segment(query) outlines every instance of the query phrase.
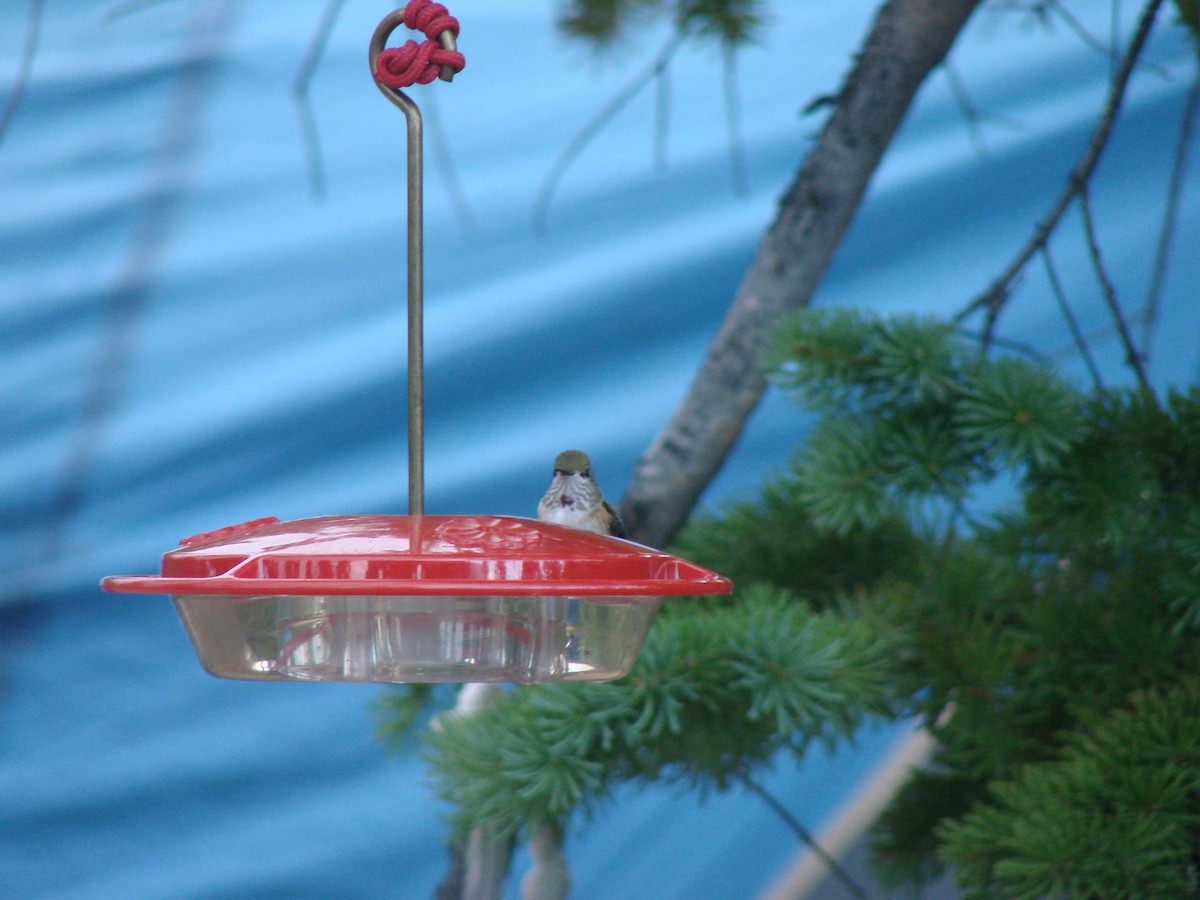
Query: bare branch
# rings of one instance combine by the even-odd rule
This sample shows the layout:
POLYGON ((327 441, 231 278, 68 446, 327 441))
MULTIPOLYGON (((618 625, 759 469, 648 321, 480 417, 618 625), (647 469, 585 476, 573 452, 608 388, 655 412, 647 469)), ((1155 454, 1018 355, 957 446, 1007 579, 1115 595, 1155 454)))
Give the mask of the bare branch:
POLYGON ((1018 2, 1018 0, 1003 0, 993 5, 1000 10, 1013 10, 1027 13, 1049 32, 1053 30, 1052 14, 1056 15, 1065 22, 1069 30, 1073 32, 1087 45, 1108 57, 1111 51, 1100 38, 1090 32, 1078 18, 1058 0, 1032 0, 1032 2, 1018 2))
POLYGON ((534 203, 533 221, 535 230, 544 231, 549 207, 555 191, 565 172, 596 135, 637 96, 649 81, 665 71, 678 45, 674 35, 650 64, 633 78, 580 129, 559 155, 543 182, 534 203))
POLYGON ((670 111, 671 101, 671 88, 670 71, 668 67, 664 66, 655 73, 656 85, 654 123, 654 166, 657 171, 664 171, 667 165, 670 111))
POLYGON ((1132 339, 1127 322, 1119 303, 1115 288, 1104 264, 1097 234, 1088 191, 1085 187, 1078 193, 1089 256, 1103 295, 1125 350, 1127 362, 1134 371, 1141 386, 1146 389, 1150 387, 1141 356, 1132 339))
POLYGON ((832 111, 780 205, 776 218, 763 238, 728 313, 684 399, 638 463, 621 511, 633 539, 659 547, 669 542, 727 456, 767 385, 761 357, 782 316, 806 304, 822 278, 864 195, 868 183, 922 83, 943 58, 980 0, 888 0, 880 9, 840 91, 832 111))
POLYGON ((796 836, 799 840, 821 859, 831 872, 856 899, 867 900, 868 896, 865 890, 835 858, 822 848, 810 831, 772 794, 757 782, 746 775, 741 778, 742 784, 766 804, 796 836))
POLYGON ((1117 58, 1117 46, 1115 40, 1109 45, 1090 32, 1077 17, 1058 0, 1048 0, 1047 6, 1065 22, 1070 30, 1074 31, 1085 43, 1112 60, 1115 67, 1117 58))
POLYGON ((29 83, 40 34, 44 8, 44 0, 30 0, 26 21, 26 30, 17 70, 14 76, 9 97, 0 114, 0 142, 2 144, 15 117, 25 91, 29 83))
POLYGON ((1044 245, 1040 251, 1052 291, 1074 341, 1078 352, 1089 371, 1090 376, 1098 389, 1103 389, 1104 384, 1097 366, 1093 358, 1088 344, 1070 307, 1064 290, 1050 254, 1049 245, 1044 245))
POLYGON ((982 133, 980 125, 981 116, 971 100, 963 81, 950 60, 946 60, 942 65, 942 70, 946 76, 952 95, 964 119, 970 139, 980 157, 984 159, 988 158, 990 154, 982 133))
POLYGON ((958 322, 982 309, 987 315, 986 335, 992 332, 1003 307, 1011 297, 1013 285, 1030 260, 1043 248, 1072 202, 1088 184, 1106 147, 1127 89, 1130 78, 1164 0, 1149 0, 1141 14, 1136 31, 1113 78, 1103 111, 1082 155, 1068 176, 1066 183, 1045 217, 1038 222, 1030 239, 998 277, 955 316, 958 322))
MULTIPOLYGON (((1046 355, 1028 343, 1008 338, 993 337, 989 340, 989 346, 1002 348, 1014 353, 1018 353, 1032 361, 1048 364, 1049 360, 1046 355)), ((955 333, 969 340, 977 342, 983 345, 984 334, 980 332, 959 326, 955 328, 955 333)))
POLYGON ((1121 0, 1110 0, 1109 55, 1112 67, 1112 72, 1115 73, 1118 64, 1121 28, 1120 18, 1121 8, 1121 0))
POLYGON ((310 192, 313 198, 319 200, 324 199, 326 190, 325 169, 315 115, 309 93, 309 87, 318 67, 344 0, 327 0, 318 25, 293 80, 291 91, 296 108, 306 160, 310 192))
POLYGON ((736 48, 731 44, 725 43, 722 47, 722 76, 725 111, 729 140, 729 149, 731 173, 735 195, 744 196, 749 193, 748 169, 741 121, 736 62, 736 48))
MULTIPOLYGON (((345 0, 327 0, 316 28, 292 82, 291 91, 297 114, 305 155, 310 195, 318 202, 326 197, 325 167, 316 116, 311 101, 310 88, 345 0)), ((431 90, 422 100, 426 113, 425 120, 437 171, 456 215, 468 231, 474 231, 474 219, 468 202, 457 176, 457 171, 441 119, 437 112, 437 93, 431 90)))
POLYGON ((190 44, 176 74, 169 109, 152 161, 146 166, 146 181, 138 203, 138 216, 115 283, 105 289, 103 303, 98 305, 100 343, 89 378, 53 505, 44 549, 46 560, 55 560, 67 551, 67 525, 82 504, 115 402, 119 399, 142 317, 188 192, 203 122, 203 111, 218 72, 232 16, 232 0, 218 3, 194 4, 186 26, 190 44))
POLYGON ((124 2, 117 3, 106 12, 104 17, 104 21, 111 22, 122 17, 142 10, 166 1, 167 0, 124 0, 124 2))
POLYGON ((1188 160, 1200 103, 1200 66, 1198 66, 1184 103, 1167 194, 1167 201, 1156 249, 1151 281, 1142 315, 1143 332, 1141 345, 1146 359, 1150 360, 1152 343, 1168 267, 1171 246, 1177 228, 1179 203, 1185 182, 1188 160))

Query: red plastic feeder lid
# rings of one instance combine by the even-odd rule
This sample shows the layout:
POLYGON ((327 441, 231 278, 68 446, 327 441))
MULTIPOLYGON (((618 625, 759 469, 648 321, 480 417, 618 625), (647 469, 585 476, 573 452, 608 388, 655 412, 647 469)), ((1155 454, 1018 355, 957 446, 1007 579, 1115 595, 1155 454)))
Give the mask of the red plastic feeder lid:
POLYGON ((731 581, 691 562, 628 541, 525 518, 480 516, 421 516, 356 515, 320 517, 283 522, 270 517, 186 538, 179 549, 163 554, 161 575, 113 576, 102 579, 104 590, 134 593, 256 595, 538 595, 611 596, 724 594, 733 590, 731 581))

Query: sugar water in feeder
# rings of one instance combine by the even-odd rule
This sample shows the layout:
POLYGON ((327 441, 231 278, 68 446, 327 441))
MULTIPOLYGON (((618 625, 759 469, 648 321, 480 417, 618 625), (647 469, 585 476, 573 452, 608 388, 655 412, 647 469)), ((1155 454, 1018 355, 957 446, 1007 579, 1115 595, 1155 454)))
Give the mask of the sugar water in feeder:
POLYGON ((204 668, 219 677, 266 680, 407 682, 608 680, 628 673, 663 595, 726 593, 730 582, 692 563, 624 540, 520 517, 432 516, 332 516, 285 522, 260 520, 185 539, 180 549, 164 554, 160 576, 114 576, 103 580, 106 590, 170 594, 204 668))

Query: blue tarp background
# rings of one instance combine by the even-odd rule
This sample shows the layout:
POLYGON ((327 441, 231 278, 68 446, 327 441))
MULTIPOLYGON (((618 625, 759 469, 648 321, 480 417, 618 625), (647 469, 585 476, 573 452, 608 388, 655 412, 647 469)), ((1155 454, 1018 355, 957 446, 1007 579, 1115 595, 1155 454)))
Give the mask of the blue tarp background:
MULTIPOLYGON (((28 88, 0 146, 0 895, 16 898, 427 898, 444 870, 442 815, 415 757, 388 757, 373 737, 374 686, 243 684, 204 676, 166 599, 101 594, 101 575, 152 571, 180 537, 249 519, 405 510, 403 117, 378 94, 366 71, 366 41, 388 5, 347 0, 310 86, 326 180, 324 200, 312 198, 291 87, 325 4, 173 0, 107 19, 108 4, 49 0, 28 88)), ((876 4, 776 3, 760 44, 739 54, 740 122, 748 191, 736 192, 717 52, 683 47, 672 62, 666 168, 655 166, 655 88, 649 85, 585 150, 560 183, 541 234, 531 224, 538 188, 571 138, 669 39, 659 28, 602 60, 553 32, 553 3, 456 3, 469 68, 453 83, 414 90, 429 122, 426 198, 427 507, 431 512, 533 515, 556 452, 576 445, 590 451, 609 497, 619 498, 634 463, 679 400, 821 118, 798 113, 815 96, 835 92, 876 4), (439 133, 451 150, 454 172, 439 160, 439 133), (453 173, 469 210, 445 187, 453 173)), ((1051 28, 995 3, 980 11, 953 54, 952 67, 979 112, 980 151, 944 71, 932 77, 884 166, 816 302, 951 314, 979 292, 1027 238, 1082 149, 1103 101, 1112 62, 1058 17, 1051 28)), ((755 798, 637 787, 568 835, 578 898, 749 898, 765 888, 798 851, 788 832, 755 798)), ((1092 194, 1107 263, 1139 336, 1181 107, 1195 66, 1195 48, 1164 12, 1092 194)), ((1200 183, 1193 168, 1181 196, 1179 225, 1150 360, 1156 384, 1191 384, 1199 373, 1200 183)), ((854 748, 777 764, 768 784, 808 827, 817 829, 910 727, 868 728, 854 748)), ((802 439, 805 415, 772 393, 703 501, 710 508, 753 491, 802 439)), ((1129 382, 1073 215, 1052 246, 1067 292, 1113 383, 1129 382)), ((1040 269, 1033 266, 1004 322, 1004 336, 1029 343, 1084 379, 1040 269)), ((30 4, 0 4, 0 104, 19 68, 30 4)), ((1102 44, 1134 24, 1129 5, 1074 1, 1067 6, 1102 44)))

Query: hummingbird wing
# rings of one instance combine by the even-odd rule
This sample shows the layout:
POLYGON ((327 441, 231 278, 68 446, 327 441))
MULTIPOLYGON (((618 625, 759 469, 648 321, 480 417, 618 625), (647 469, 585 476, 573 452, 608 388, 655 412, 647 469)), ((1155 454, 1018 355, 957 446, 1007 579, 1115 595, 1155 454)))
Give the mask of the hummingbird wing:
POLYGON ((607 500, 603 500, 602 505, 603 511, 607 515, 609 523, 607 532, 609 535, 621 538, 625 538, 626 534, 623 522, 615 509, 607 500))

